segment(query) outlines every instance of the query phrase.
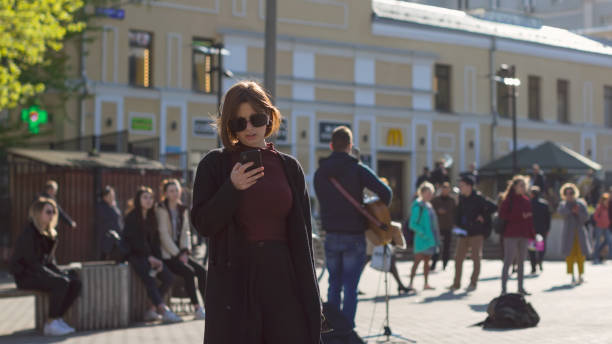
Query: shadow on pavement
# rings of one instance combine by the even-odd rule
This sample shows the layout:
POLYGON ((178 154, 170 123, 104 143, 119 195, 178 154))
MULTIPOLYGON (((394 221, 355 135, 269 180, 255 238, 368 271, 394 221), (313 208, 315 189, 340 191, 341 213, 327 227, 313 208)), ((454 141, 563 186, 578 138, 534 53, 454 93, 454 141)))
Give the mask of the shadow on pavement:
POLYGON ((468 295, 468 293, 466 292, 456 294, 451 291, 447 291, 437 296, 424 298, 421 302, 422 303, 429 303, 439 301, 449 301, 462 299, 468 295))
POLYGON ((473 305, 469 305, 469 306, 472 311, 479 312, 486 312, 488 307, 488 304, 471 304, 473 305))
POLYGON ((480 277, 479 282, 485 282, 499 280, 501 279, 501 276, 495 276, 491 277, 481 278, 480 277))
POLYGON ((544 292, 553 292, 565 290, 570 290, 575 288, 577 286, 570 284, 564 284, 566 285, 554 286, 548 289, 544 290, 544 292))
MULTIPOLYGON (((382 295, 378 295, 373 297, 367 298, 358 298, 358 302, 374 302, 376 303, 385 302, 385 296, 384 294, 382 295)), ((410 293, 398 295, 389 295, 389 300, 400 299, 413 296, 417 294, 413 292, 410 293)))

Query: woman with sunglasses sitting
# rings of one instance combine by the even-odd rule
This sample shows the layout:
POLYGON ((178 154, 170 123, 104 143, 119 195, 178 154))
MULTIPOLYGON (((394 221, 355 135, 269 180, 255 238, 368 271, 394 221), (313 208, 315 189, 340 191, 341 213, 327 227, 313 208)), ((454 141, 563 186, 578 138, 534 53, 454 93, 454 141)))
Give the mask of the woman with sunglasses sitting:
POLYGON ((210 256, 205 301, 207 307, 204 343, 265 343, 269 344, 292 343, 320 343, 321 307, 313 263, 310 205, 303 170, 295 158, 277 151, 266 139, 278 131, 281 121, 281 113, 271 102, 263 88, 255 82, 246 81, 237 83, 226 92, 217 128, 225 148, 211 151, 203 158, 198 167, 193 192, 192 222, 199 232, 210 239, 210 256), (250 156, 259 156, 263 166, 252 169, 253 162, 240 163, 241 153, 248 151, 250 156))
POLYGON ((79 295, 82 285, 74 271, 66 272, 61 271, 56 265, 54 255, 57 244, 57 234, 56 227, 58 219, 58 207, 52 198, 40 197, 34 201, 29 210, 29 222, 16 241, 11 260, 10 271, 13 275, 18 288, 22 289, 43 291, 50 293, 48 320, 44 326, 44 335, 53 336, 66 335, 75 332, 74 328, 70 327, 62 318, 79 295))
POLYGON ((128 260, 131 267, 144 284, 152 305, 144 316, 144 321, 152 321, 161 320, 165 323, 181 322, 182 318, 173 313, 164 302, 164 296, 172 284, 173 276, 169 269, 162 261, 161 246, 156 215, 154 208, 155 201, 153 192, 149 187, 141 186, 137 191, 134 199, 130 201, 129 208, 125 219, 124 238, 130 249, 128 260), (158 278, 161 282, 161 288, 157 283, 158 278))

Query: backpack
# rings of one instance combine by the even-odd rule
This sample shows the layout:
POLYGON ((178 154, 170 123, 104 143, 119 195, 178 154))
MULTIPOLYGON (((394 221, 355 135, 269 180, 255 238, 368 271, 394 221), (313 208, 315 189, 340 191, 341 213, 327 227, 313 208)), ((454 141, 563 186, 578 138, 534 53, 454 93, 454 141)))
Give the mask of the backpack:
MULTIPOLYGON (((402 226, 402 230, 406 243, 407 247, 412 245, 414 240, 414 231, 410 229, 409 225, 410 223, 410 215, 404 222, 402 226)), ((423 207, 419 207, 419 215, 416 222, 420 222, 421 218, 423 214, 423 207)))
POLYGON ((350 321, 334 306, 324 302, 323 307, 323 313, 326 319, 327 325, 331 328, 331 332, 325 332, 321 334, 322 342, 324 344, 363 344, 365 343, 356 333, 353 329, 350 321))
POLYGON ((478 324, 486 328, 525 328, 538 326, 537 325, 541 319, 530 303, 526 303, 524 296, 520 294, 507 294, 493 299, 489 304, 487 310, 488 316, 485 321, 478 324))

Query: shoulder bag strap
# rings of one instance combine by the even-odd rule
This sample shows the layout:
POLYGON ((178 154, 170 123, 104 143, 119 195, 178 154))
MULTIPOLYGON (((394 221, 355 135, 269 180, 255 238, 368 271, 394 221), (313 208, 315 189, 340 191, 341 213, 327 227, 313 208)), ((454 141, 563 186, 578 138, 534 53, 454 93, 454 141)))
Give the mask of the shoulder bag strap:
POLYGON ((378 227, 384 230, 388 230, 388 226, 377 219, 372 215, 365 210, 360 203, 355 200, 342 186, 335 178, 331 177, 329 179, 339 192, 363 215, 370 221, 374 223, 378 227))

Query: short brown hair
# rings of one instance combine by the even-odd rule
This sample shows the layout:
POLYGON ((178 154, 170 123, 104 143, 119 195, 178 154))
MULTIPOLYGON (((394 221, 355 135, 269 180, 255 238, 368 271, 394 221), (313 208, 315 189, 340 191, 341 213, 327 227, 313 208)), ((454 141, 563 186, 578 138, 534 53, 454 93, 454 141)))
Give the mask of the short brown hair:
POLYGON ((339 126, 334 129, 332 133, 331 142, 333 152, 344 152, 349 146, 352 142, 352 133, 350 129, 346 126, 339 126))
POLYGON ((216 127, 224 147, 230 150, 234 150, 238 140, 236 135, 230 128, 230 121, 236 117, 240 105, 244 103, 249 103, 255 111, 264 113, 269 116, 269 124, 267 125, 265 137, 269 137, 277 132, 280 127, 282 116, 280 112, 272 103, 267 93, 261 85, 254 81, 240 81, 232 86, 225 94, 220 116, 216 120, 216 127))

